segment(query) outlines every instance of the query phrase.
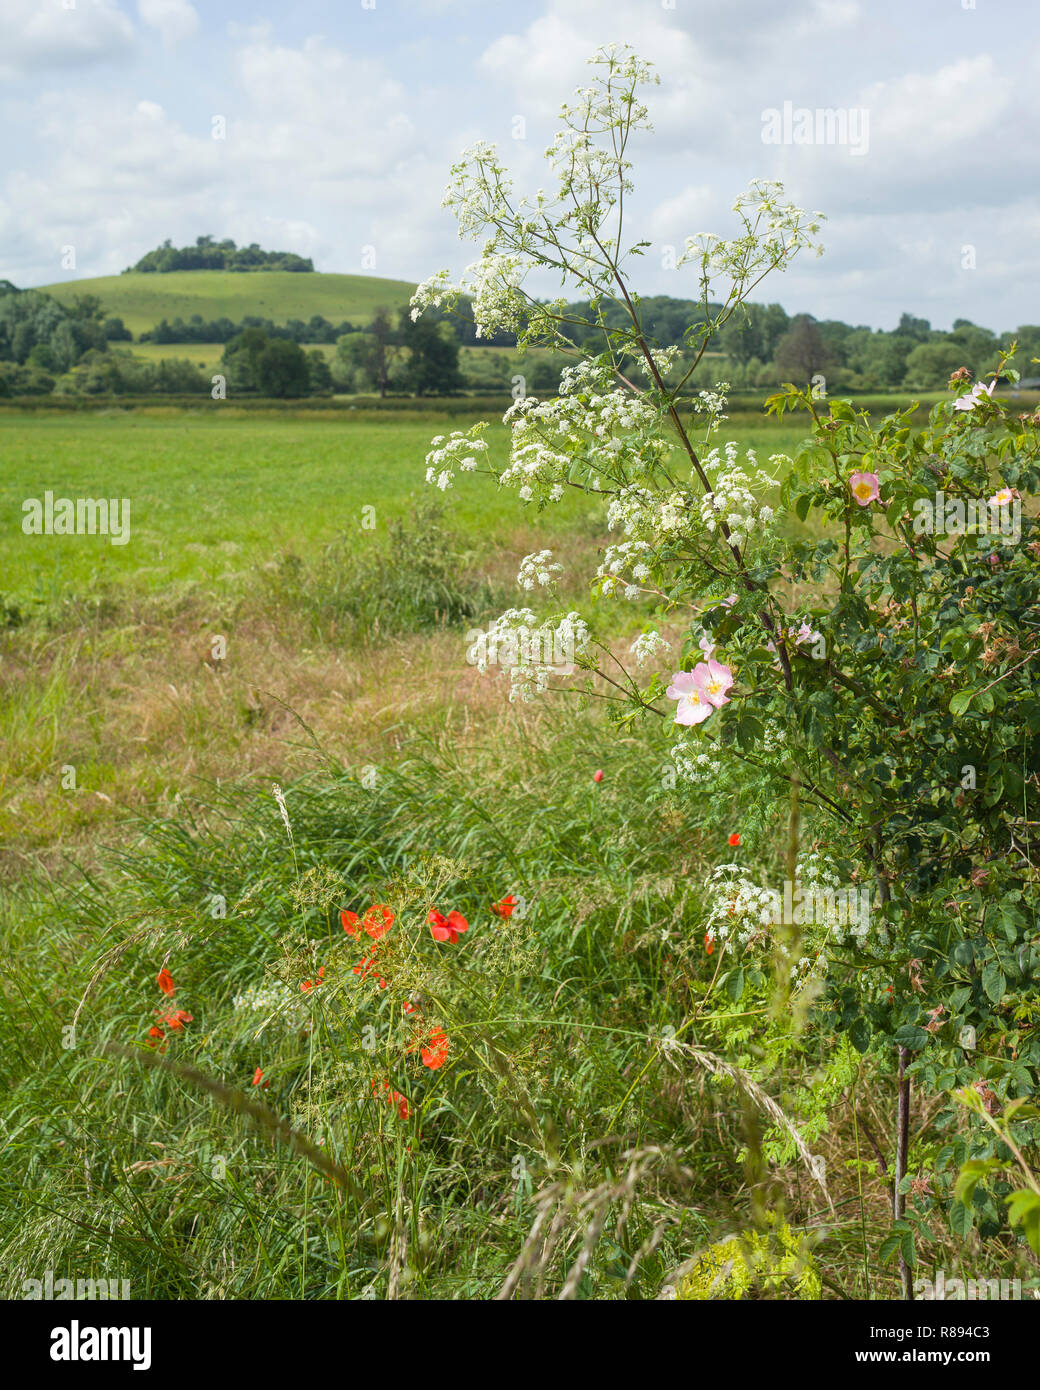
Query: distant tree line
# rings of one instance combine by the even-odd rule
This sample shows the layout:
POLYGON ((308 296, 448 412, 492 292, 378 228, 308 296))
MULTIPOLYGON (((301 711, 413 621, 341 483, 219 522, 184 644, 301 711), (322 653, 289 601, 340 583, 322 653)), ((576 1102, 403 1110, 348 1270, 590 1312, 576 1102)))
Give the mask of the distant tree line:
POLYGON ((268 325, 249 325, 227 343, 221 363, 229 395, 254 393, 262 396, 285 397, 342 392, 426 396, 459 394, 467 385, 459 367, 459 341, 446 323, 423 319, 413 322, 406 307, 399 310, 396 317, 386 308, 378 310, 366 328, 350 328, 336 337, 336 350, 331 366, 318 347, 306 352, 293 337, 269 331, 268 325))
POLYGON ((171 322, 164 318, 155 327, 140 334, 139 341, 161 344, 177 344, 228 343, 248 328, 260 328, 270 337, 287 338, 297 343, 334 344, 341 335, 354 331, 354 324, 345 320, 336 325, 319 314, 313 315, 308 322, 295 318, 282 325, 258 316, 245 316, 237 323, 225 316, 206 321, 197 312, 186 321, 178 315, 171 322))
MULTIPOLYGON (((565 357, 534 354, 522 359, 482 349, 460 360, 460 349, 471 342, 464 319, 427 313, 414 323, 405 307, 393 311, 381 307, 366 326, 332 322, 319 314, 281 324, 260 317, 164 320, 140 339, 161 344, 224 343, 221 369, 231 393, 285 397, 345 393, 441 396, 470 391, 500 394, 514 390, 521 375, 525 391, 544 396, 555 393, 565 357), (316 345, 336 346, 328 358, 316 345)), ((928 321, 904 313, 894 331, 878 330, 801 314, 790 317, 779 304, 748 306, 748 319, 731 319, 718 334, 716 351, 702 362, 689 383, 694 390, 724 378, 735 388, 771 389, 784 380, 807 383, 822 375, 830 392, 903 389, 915 392, 943 388, 953 370, 966 365, 978 376, 992 368, 1000 349, 1018 340, 1017 365, 1025 378, 1040 376, 1030 359, 1040 358, 1040 326, 1027 324, 1001 336, 961 318, 948 333, 932 329, 928 321)), ((141 362, 119 346, 133 339, 120 317, 106 314, 97 295, 80 294, 66 306, 40 290, 21 290, 0 279, 0 396, 37 395, 54 391, 93 394, 203 393, 211 390, 211 374, 188 361, 141 362)), ((699 308, 692 302, 660 296, 643 298, 637 307, 649 332, 661 347, 680 347, 675 372, 683 372, 698 341, 699 308)), ((578 302, 569 308, 571 341, 587 346, 622 324, 616 305, 605 306, 602 313, 578 302)))
POLYGON ((211 235, 197 237, 195 246, 174 248, 169 238, 159 247, 147 253, 135 264, 122 273, 164 273, 193 270, 220 270, 240 272, 271 271, 314 272, 313 260, 289 252, 279 251, 263 251, 256 242, 240 249, 233 240, 227 239, 217 242, 211 235))
POLYGON ((977 376, 994 368, 1000 350, 1018 342, 1016 364, 1024 377, 1035 377, 1038 370, 1030 368, 1030 359, 1040 356, 1040 325, 1026 324, 1000 335, 959 317, 949 332, 933 329, 928 320, 903 313, 894 331, 883 330, 800 314, 788 319, 778 304, 764 310, 751 306, 751 322, 745 326, 731 319, 720 334, 719 345, 733 364, 733 385, 772 386, 782 379, 804 384, 819 374, 826 378, 829 390, 867 391, 900 388, 915 392, 944 387, 952 372, 965 365, 977 376))
MULTIPOLYGON (((1040 356, 1040 326, 1027 324, 1000 336, 961 317, 949 332, 933 329, 928 320, 903 313, 894 331, 849 325, 839 320, 818 320, 808 313, 789 316, 780 304, 747 304, 747 314, 730 318, 713 341, 713 356, 702 363, 691 384, 706 386, 724 373, 731 386, 772 388, 785 379, 807 384, 816 375, 827 379, 828 389, 863 391, 903 388, 914 391, 942 388, 956 368, 966 365, 977 375, 992 368, 1001 348, 1018 341, 1017 364, 1024 377, 1038 375, 1029 360, 1040 356), (727 360, 720 364, 717 352, 727 360)), ((689 353, 699 344, 705 309, 694 302, 659 296, 640 299, 636 308, 650 338, 661 347, 677 346, 689 353)), ((568 305, 567 312, 574 321, 563 331, 583 348, 605 340, 605 332, 626 327, 624 311, 611 301, 598 310, 586 302, 568 305)), ((709 306, 708 314, 718 314, 718 306, 709 306)))

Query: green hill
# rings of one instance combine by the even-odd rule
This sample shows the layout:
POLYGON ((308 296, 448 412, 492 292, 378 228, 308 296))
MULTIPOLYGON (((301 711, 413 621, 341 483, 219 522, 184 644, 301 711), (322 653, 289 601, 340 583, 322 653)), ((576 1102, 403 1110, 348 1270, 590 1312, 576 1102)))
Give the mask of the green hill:
POLYGON ((381 306, 394 311, 408 303, 414 284, 371 276, 276 271, 247 274, 223 271, 182 271, 163 274, 137 273, 69 281, 38 287, 67 306, 76 295, 93 294, 100 298, 106 316, 120 316, 135 338, 162 320, 199 314, 207 321, 225 316, 238 323, 245 315, 256 315, 281 324, 295 317, 307 321, 316 313, 335 323, 346 320, 359 325, 367 324, 381 306))

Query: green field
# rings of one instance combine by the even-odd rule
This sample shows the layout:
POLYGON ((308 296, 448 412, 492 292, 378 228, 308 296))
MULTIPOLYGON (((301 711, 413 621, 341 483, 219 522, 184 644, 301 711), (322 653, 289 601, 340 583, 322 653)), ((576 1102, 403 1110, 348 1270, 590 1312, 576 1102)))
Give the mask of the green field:
POLYGON ((237 322, 247 315, 256 315, 282 324, 292 317, 306 320, 318 313, 335 324, 345 319, 358 326, 369 322, 379 307, 394 311, 407 304, 414 287, 408 283, 371 276, 320 273, 185 271, 168 273, 137 273, 62 282, 38 287, 64 304, 70 304, 77 295, 92 294, 100 297, 106 316, 118 316, 135 336, 154 327, 160 320, 199 314, 207 321, 226 316, 237 322))
MULTIPOLYGON (((75 415, 0 413, 0 453, 6 461, 0 481, 0 590, 17 599, 49 599, 113 582, 144 594, 187 583, 211 584, 231 574, 248 574, 285 551, 309 553, 339 534, 356 531, 361 544, 372 533, 360 531, 361 507, 375 506, 379 526, 407 510, 410 496, 436 494, 424 482, 424 459, 432 436, 482 418, 478 411, 446 423, 434 414, 418 418, 360 412, 320 419, 253 412, 244 418, 222 404, 206 402, 196 410, 156 409, 75 415), (49 490, 57 497, 129 498, 132 539, 121 547, 100 536, 27 536, 21 531, 22 503, 49 490)), ((530 525, 567 526, 580 512, 577 500, 567 499, 541 516, 521 506, 512 492, 498 490, 479 478, 460 475, 445 501, 453 524, 491 548, 497 535, 530 525)), ((805 431, 792 424, 783 426, 749 414, 733 421, 732 436, 764 453, 793 449, 805 431)), ((504 460, 506 429, 494 424, 488 437, 497 460, 504 460)))
MULTIPOLYGON (((226 347, 223 343, 203 344, 178 343, 172 344, 145 343, 115 344, 116 350, 130 350, 134 357, 154 363, 170 359, 184 359, 205 370, 217 370, 226 347)), ((308 352, 315 350, 321 351, 330 361, 335 354, 335 344, 302 344, 303 349, 308 352)))

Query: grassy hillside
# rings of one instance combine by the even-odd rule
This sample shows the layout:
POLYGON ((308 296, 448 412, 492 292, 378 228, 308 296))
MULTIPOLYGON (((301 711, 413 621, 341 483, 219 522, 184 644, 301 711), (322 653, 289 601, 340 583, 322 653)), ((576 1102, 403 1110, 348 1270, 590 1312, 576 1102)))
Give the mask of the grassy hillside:
POLYGON ((358 275, 280 272, 244 273, 217 271, 186 271, 163 274, 136 273, 70 281, 39 287, 63 303, 70 303, 77 294, 95 294, 101 299, 106 315, 118 315, 136 336, 164 318, 188 317, 197 312, 207 321, 225 315, 236 322, 250 313, 282 323, 292 318, 308 319, 318 313, 333 322, 367 323, 380 306, 395 310, 406 303, 415 287, 408 282, 358 275))

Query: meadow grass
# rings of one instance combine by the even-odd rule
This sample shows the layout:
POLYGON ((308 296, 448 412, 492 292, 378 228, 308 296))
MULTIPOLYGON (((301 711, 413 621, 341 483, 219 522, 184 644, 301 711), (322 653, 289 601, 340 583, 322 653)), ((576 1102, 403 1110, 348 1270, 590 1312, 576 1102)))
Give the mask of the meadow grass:
MULTIPOLYGON (((667 1270, 710 1240, 740 1226, 750 1178, 739 1157, 751 1123, 741 1085, 664 1044, 668 1030, 709 998, 713 965, 694 946, 701 909, 697 887, 740 809, 739 798, 711 808, 665 790, 639 739, 608 739, 600 722, 560 711, 500 717, 493 742, 420 732, 372 787, 328 765, 284 789, 291 841, 269 788, 198 788, 170 817, 143 825, 136 845, 83 876, 37 881, 5 899, 4 922, 16 984, 1 1026, 7 1142, 0 1160, 0 1250, 9 1292, 44 1268, 129 1278, 133 1297, 494 1297, 512 1277, 514 1297, 652 1298, 667 1270), (338 908, 388 900, 399 913, 385 991, 351 970, 360 954, 339 929, 338 908), (211 1085, 105 1048, 140 1046, 162 1000, 154 976, 167 963, 190 1022, 159 1061, 187 1060, 211 1085), (262 1116, 243 1112, 258 1097, 338 1165, 331 1183, 262 1116), (460 948, 436 946, 425 927, 425 902, 462 908, 472 925, 460 948), (435 1024, 449 1031, 455 1066, 430 1072, 407 1046, 435 1024), (386 1081, 409 1101, 408 1120, 372 1093, 386 1081), (523 900, 522 915, 496 919, 488 907, 511 891, 523 900), (226 900, 226 917, 209 915, 214 893, 226 900), (420 1024, 401 1012, 403 1002, 417 1001, 420 1024), (542 1239, 524 1245, 543 1210, 542 1239), (323 964, 320 988, 301 991, 323 964), (251 1086, 258 1066, 270 1089, 251 1086)), ((860 1208, 839 1176, 835 1215, 797 1162, 774 1173, 771 1199, 823 1243, 815 1255, 834 1286, 857 1287, 857 1241, 884 1229, 881 1193, 860 1208)), ((703 1060, 730 1039, 707 1021, 695 1037, 703 1060)), ((847 1113, 820 1144, 831 1155, 846 1137, 847 1113)), ((729 1026, 766 1003, 746 996, 729 1026)), ((810 1041, 804 1063, 820 1064, 810 1041)))
MULTIPOLYGON (((159 343, 114 344, 117 349, 129 350, 135 358, 154 363, 171 359, 183 359, 208 372, 216 372, 219 368, 225 349, 225 343, 159 343)), ((336 352, 334 344, 304 344, 300 346, 307 352, 319 350, 330 361, 336 352)))
MULTIPOLYGON (((286 550, 309 552, 340 535, 352 535, 358 547, 368 544, 391 519, 405 514, 412 498, 426 490, 423 461, 433 434, 489 418, 478 402, 446 425, 433 408, 419 417, 362 412, 328 419, 258 412, 241 417, 229 406, 207 401, 195 410, 120 411, 81 415, 0 413, 0 449, 6 462, 0 482, 0 591, 17 600, 47 602, 68 593, 93 592, 109 584, 127 585, 139 595, 190 583, 221 587, 234 576, 251 573, 286 550), (25 536, 21 530, 22 505, 26 498, 41 498, 47 489, 57 497, 130 498, 131 540, 126 546, 115 546, 104 536, 25 536), (376 530, 362 530, 363 507, 375 508, 376 530)), ((451 514, 460 528, 488 542, 529 516, 536 528, 564 530, 584 512, 577 498, 567 498, 548 513, 523 512, 513 494, 461 477, 451 495, 451 514)), ((732 421, 730 436, 765 453, 793 449, 805 430, 749 414, 732 421)), ((497 461, 505 460, 506 428, 493 422, 487 436, 497 461)))
MULTIPOLYGON (((668 780, 667 729, 650 717, 619 735, 595 700, 509 705, 506 679, 480 676, 465 660, 465 631, 514 601, 518 558, 546 543, 583 574, 605 535, 573 505, 526 514, 484 480, 463 477, 446 500, 420 482, 428 437, 461 422, 391 415, 342 420, 164 411, 121 415, 0 415, 5 452, 1 586, 23 606, 0 635, 0 932, 5 962, 0 1033, 0 1292, 17 1297, 27 1277, 127 1277, 133 1298, 654 1298, 668 1273, 710 1242, 746 1228, 764 1202, 806 1237, 829 1297, 894 1296, 898 1276, 876 1259, 892 1200, 882 1167, 893 1120, 889 1060, 824 1046, 814 1029, 778 1043, 765 971, 732 992, 725 955, 704 953, 705 883, 738 828, 751 865, 777 864, 785 790, 731 774, 700 794, 668 780), (130 495, 138 527, 125 556, 101 538, 22 537, 19 501, 48 487, 66 495, 130 495), (378 966, 387 988, 354 970, 367 948, 342 933, 338 910, 389 902, 398 916, 378 966), (455 945, 434 943, 424 919, 430 903, 463 911, 471 928, 455 945), (158 1052, 147 1047, 157 1010, 192 1014, 158 1052), (450 1037, 449 1065, 427 1068, 420 1050, 438 1027, 450 1037), (826 1161, 827 1194, 809 1172, 805 1145, 826 1161), (782 1046, 782 1065, 756 1080, 766 1047, 782 1046), (167 1001, 155 982, 165 964, 178 991, 167 1001), (522 901, 511 918, 490 911, 509 893, 522 901), (359 527, 364 505, 376 506, 376 532, 359 527)), ((795 449, 802 427, 737 414, 724 433, 767 455, 795 449)), ((623 651, 644 616, 639 604, 599 603, 605 637, 623 651)), ((954 1270, 960 1250, 940 1229, 920 1261, 954 1270)), ((561 599, 585 610, 591 601, 565 577, 561 599)))

